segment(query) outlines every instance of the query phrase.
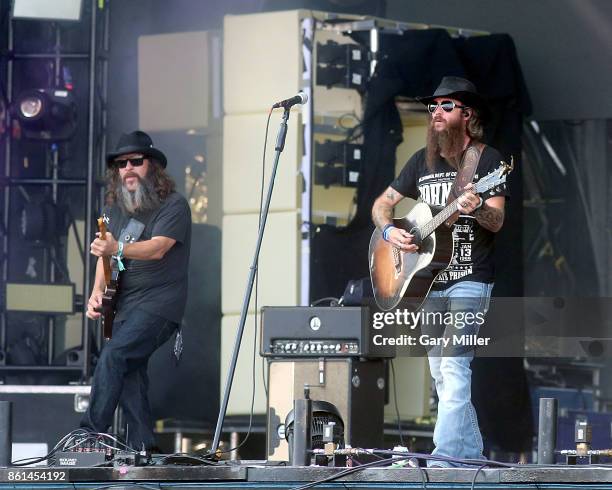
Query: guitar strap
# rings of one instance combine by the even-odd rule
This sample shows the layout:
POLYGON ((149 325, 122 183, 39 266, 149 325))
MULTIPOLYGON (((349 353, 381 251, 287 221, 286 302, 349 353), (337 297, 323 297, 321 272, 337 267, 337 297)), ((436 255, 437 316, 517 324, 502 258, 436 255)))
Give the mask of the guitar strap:
MULTIPOLYGON (((447 205, 454 201, 456 199, 463 193, 463 189, 470 183, 472 183, 483 151, 485 146, 483 143, 477 143, 469 146, 465 151, 458 171, 450 191, 446 204, 447 205)), ((460 213, 458 211, 446 220, 445 224, 450 227, 457 219, 460 213)))
MULTIPOLYGON (((145 224, 131 217, 127 224, 120 233, 117 239, 125 243, 134 243, 139 239, 143 232, 145 228, 145 224)), ((112 259, 116 260, 115 255, 112 259)))
POLYGON ((125 243, 133 243, 137 241, 140 237, 145 229, 145 225, 141 222, 133 218, 131 218, 125 228, 121 231, 119 240, 125 243))

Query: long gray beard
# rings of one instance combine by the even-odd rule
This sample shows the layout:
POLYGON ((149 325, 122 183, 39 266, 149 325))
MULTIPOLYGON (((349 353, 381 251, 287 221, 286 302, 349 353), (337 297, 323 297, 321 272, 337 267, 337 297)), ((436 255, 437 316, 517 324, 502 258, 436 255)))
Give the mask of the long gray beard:
POLYGON ((142 213, 156 209, 160 204, 159 198, 150 180, 146 178, 139 180, 139 184, 135 191, 129 191, 121 181, 116 190, 117 200, 118 204, 123 211, 129 215, 133 215, 137 213, 142 213))

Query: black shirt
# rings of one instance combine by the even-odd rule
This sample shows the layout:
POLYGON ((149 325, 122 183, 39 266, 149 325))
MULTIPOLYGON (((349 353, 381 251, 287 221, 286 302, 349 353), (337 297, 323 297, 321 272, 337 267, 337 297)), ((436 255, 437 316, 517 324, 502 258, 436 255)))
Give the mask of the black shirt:
MULTIPOLYGON (((494 282, 494 270, 493 255, 495 234, 478 223, 472 215, 461 215, 453 226, 454 247, 452 260, 448 268, 440 273, 433 286, 436 289, 444 289, 460 281, 475 281, 489 283, 494 282)), ((448 162, 440 157, 435 163, 433 172, 427 168, 425 157, 425 149, 421 149, 412 156, 395 180, 391 183, 391 187, 404 196, 421 200, 433 207, 439 209, 445 205, 457 172, 448 162)), ((480 159, 474 178, 475 182, 497 168, 502 160, 501 154, 493 148, 486 146, 480 159)), ((504 184, 499 187, 489 190, 480 196, 485 200, 495 195, 508 196, 507 186, 504 184)))
POLYGON ((167 197, 158 209, 147 213, 138 213, 133 216, 128 216, 117 206, 107 207, 104 211, 109 218, 108 229, 116 239, 120 239, 120 233, 132 217, 146 225, 138 241, 148 240, 155 236, 161 236, 173 239, 177 241, 160 260, 147 260, 123 259, 126 270, 120 273, 116 321, 124 320, 127 314, 137 307, 150 313, 155 314, 173 322, 180 323, 184 312, 187 295, 187 280, 191 235, 191 213, 186 198, 175 192, 167 197))

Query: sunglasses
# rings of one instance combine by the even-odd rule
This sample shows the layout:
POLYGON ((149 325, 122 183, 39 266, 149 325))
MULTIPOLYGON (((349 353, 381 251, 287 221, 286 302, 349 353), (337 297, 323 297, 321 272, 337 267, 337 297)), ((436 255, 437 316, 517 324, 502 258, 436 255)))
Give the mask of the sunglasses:
POLYGON ((117 167, 122 169, 127 167, 128 162, 130 162, 133 167, 138 167, 143 165, 145 158, 146 157, 140 157, 138 158, 132 158, 117 160, 116 160, 112 163, 117 167))
POLYGON ((436 111, 439 106, 446 112, 451 112, 454 108, 466 109, 467 106, 457 104, 453 101, 448 100, 437 103, 429 103, 427 106, 428 111, 432 114, 436 111))

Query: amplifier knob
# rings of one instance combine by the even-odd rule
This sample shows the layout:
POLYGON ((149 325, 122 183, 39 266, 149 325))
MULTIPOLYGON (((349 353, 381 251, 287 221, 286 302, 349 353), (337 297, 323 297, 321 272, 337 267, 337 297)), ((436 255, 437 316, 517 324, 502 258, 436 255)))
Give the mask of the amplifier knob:
POLYGON ((329 348, 329 346, 327 345, 323 345, 323 350, 328 350, 329 348))
POLYGON ((340 344, 336 344, 335 349, 338 353, 341 349, 341 345, 340 344))
POLYGON ((306 351, 309 351, 310 346, 308 345, 310 344, 305 344, 303 348, 305 352, 306 351))
POLYGON ((321 345, 319 343, 318 345, 317 343, 316 348, 317 351, 321 351, 322 349, 321 345))

